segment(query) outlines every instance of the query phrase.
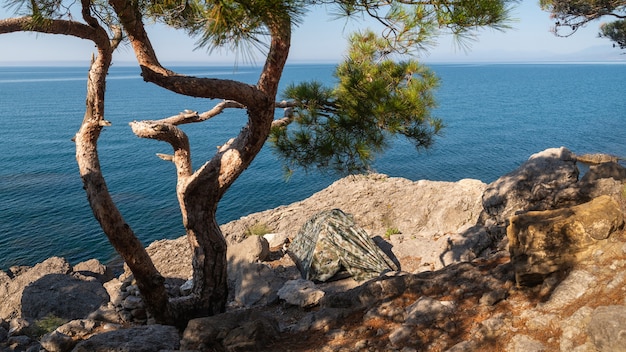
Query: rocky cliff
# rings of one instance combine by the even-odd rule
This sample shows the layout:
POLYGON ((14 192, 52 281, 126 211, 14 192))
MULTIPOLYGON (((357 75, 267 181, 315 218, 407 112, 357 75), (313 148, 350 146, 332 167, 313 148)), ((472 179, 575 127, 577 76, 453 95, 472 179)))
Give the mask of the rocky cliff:
MULTIPOLYGON (((626 236, 623 229, 625 170, 611 158, 591 167, 583 177, 579 176, 578 157, 565 148, 553 148, 534 155, 517 169, 488 185, 474 179, 455 182, 413 181, 380 175, 350 176, 303 201, 248 216, 221 227, 229 242, 229 281, 231 293, 229 311, 218 316, 193 320, 183 333, 167 326, 151 325, 129 271, 113 278, 106 267, 94 260, 71 267, 63 258, 52 258, 32 268, 14 268, 8 273, 0 272, 0 350, 95 351, 157 351, 161 350, 236 351, 563 351, 626 351, 623 332, 626 328, 626 236), (284 254, 290 242, 308 219, 318 212, 336 208, 348 213, 398 265, 401 271, 390 272, 362 283, 344 275, 323 284, 302 280, 292 260, 284 254), (262 229, 265 236, 250 235, 262 229)), ((158 241, 148 247, 173 296, 185 294, 191 274, 189 249, 184 238, 158 241)))

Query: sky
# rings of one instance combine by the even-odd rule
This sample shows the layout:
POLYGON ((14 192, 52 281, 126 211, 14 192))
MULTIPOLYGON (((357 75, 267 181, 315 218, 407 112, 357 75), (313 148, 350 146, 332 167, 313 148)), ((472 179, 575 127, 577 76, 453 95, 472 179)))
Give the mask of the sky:
MULTIPOLYGON (((487 29, 478 31, 477 41, 472 42, 469 50, 460 49, 450 36, 439 36, 437 46, 420 55, 422 61, 435 63, 440 62, 524 62, 547 61, 626 61, 626 57, 617 49, 613 49, 610 40, 596 37, 601 22, 592 22, 569 38, 556 37, 550 30, 553 25, 548 13, 541 10, 537 1, 521 1, 511 14, 515 22, 511 23, 513 28, 503 32, 487 29)), ((354 21, 346 23, 346 19, 332 20, 323 6, 307 14, 302 24, 294 31, 289 59, 291 63, 317 62, 332 63, 340 61, 346 50, 346 38, 352 30, 367 27, 367 23, 354 21)), ((0 34, 0 65, 15 64, 78 62, 88 63, 94 49, 91 42, 67 36, 25 33, 0 34)), ((196 49, 195 39, 188 37, 184 32, 173 30, 161 25, 150 25, 149 30, 153 44, 162 63, 169 64, 191 63, 216 64, 242 64, 251 62, 241 55, 223 50, 209 53, 204 49, 196 49)), ((133 63, 135 59, 130 46, 120 47, 115 55, 114 63, 133 63)), ((8 18, 13 14, 0 7, 0 18, 8 18)), ((263 57, 257 53, 256 58, 260 61, 263 57)))

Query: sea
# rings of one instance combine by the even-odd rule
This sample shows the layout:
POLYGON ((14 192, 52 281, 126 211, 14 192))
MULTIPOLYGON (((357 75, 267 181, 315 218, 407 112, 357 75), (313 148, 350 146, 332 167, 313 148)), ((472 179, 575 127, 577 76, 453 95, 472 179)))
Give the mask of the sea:
MULTIPOLYGON (((419 151, 408 141, 398 137, 384 154, 378 156, 373 171, 412 180, 456 181, 470 177, 488 183, 513 170, 535 153, 548 148, 565 146, 577 154, 602 152, 626 158, 626 64, 610 63, 560 63, 504 64, 429 64, 440 79, 440 86, 436 91, 438 106, 431 114, 444 120, 446 127, 431 149, 419 151)), ((116 254, 91 213, 76 165, 73 137, 80 125, 85 110, 86 67, 8 67, 0 67, 0 271, 18 265, 33 265, 51 256, 65 257, 72 264, 94 257, 106 263, 114 259, 116 254)), ((184 232, 175 193, 175 166, 158 158, 156 153, 171 153, 169 146, 162 142, 140 139, 131 133, 129 121, 165 118, 186 109, 203 112, 211 108, 217 101, 180 96, 143 81, 137 67, 114 65, 109 73, 106 97, 106 118, 113 124, 104 130, 99 140, 102 169, 113 197, 128 224, 145 245, 155 240, 180 237, 184 232)), ((325 188, 342 176, 326 172, 297 170, 288 178, 270 145, 266 145, 252 164, 233 185, 219 204, 218 221, 222 224, 249 214, 300 201, 325 188)), ((206 122, 182 127, 191 140, 194 167, 198 167, 214 154, 217 146, 234 137, 245 123, 247 117, 240 111, 228 111, 206 122)), ((183 66, 174 68, 184 74, 256 82, 260 67, 224 66, 206 67, 183 66)), ((329 84, 334 82, 334 64, 290 64, 286 68, 280 85, 314 79, 329 84)))

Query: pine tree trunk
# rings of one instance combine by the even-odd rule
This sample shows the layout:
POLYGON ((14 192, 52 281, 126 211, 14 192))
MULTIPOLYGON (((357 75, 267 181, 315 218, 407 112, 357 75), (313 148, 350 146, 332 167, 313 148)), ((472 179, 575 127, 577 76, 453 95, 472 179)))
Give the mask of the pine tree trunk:
POLYGON ((102 128, 109 124, 103 119, 105 80, 110 64, 110 53, 101 51, 97 58, 91 63, 87 84, 86 113, 80 128, 75 136, 76 148, 76 157, 80 173, 90 206, 94 215, 112 245, 128 265, 134 275, 143 298, 149 311, 157 322, 165 322, 169 320, 167 306, 168 299, 163 277, 159 274, 142 244, 137 238, 130 227, 125 221, 112 199, 101 170, 97 148, 97 142, 102 128))

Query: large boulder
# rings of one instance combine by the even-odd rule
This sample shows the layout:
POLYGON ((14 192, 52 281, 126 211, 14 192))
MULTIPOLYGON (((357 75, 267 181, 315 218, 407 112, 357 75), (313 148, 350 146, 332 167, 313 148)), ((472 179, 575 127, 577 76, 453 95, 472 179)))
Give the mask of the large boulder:
POLYGON ((75 352, 107 352, 111 351, 128 352, 149 352, 165 350, 177 350, 180 346, 180 336, 177 329, 173 326, 157 325, 148 325, 144 326, 138 326, 126 329, 121 329, 94 335, 86 340, 79 342, 72 351, 75 352))
POLYGON ((509 218, 514 215, 528 211, 546 210, 559 208, 561 206, 558 201, 557 196, 560 190, 572 187, 578 180, 579 170, 576 164, 576 156, 565 147, 548 149, 533 155, 517 169, 505 175, 488 185, 482 197, 484 211, 481 221, 485 223, 493 223, 493 229, 504 229, 509 218))
POLYGON ((71 268, 69 264, 65 259, 57 257, 52 257, 24 271, 24 272, 10 280, 3 279, 0 283, 0 319, 17 318, 22 318, 22 298, 25 288, 48 275, 65 275, 70 273, 71 268))
POLYGON ((579 256, 587 256, 597 248, 599 242, 606 239, 615 231, 623 227, 624 217, 619 205, 615 200, 607 195, 603 195, 590 202, 573 207, 554 210, 538 211, 529 212, 511 217, 510 224, 507 229, 511 259, 515 269, 517 282, 521 285, 534 285, 542 282, 545 277, 552 273, 570 268, 579 256))
POLYGON ((24 288, 21 298, 21 316, 26 318, 38 320, 48 316, 53 316, 68 320, 78 319, 87 317, 90 313, 95 311, 102 305, 108 303, 109 297, 106 291, 100 282, 82 280, 68 275, 56 274, 48 274, 24 288))
POLYGON ((213 316, 194 319, 189 322, 183 334, 181 342, 181 350, 218 351, 253 351, 262 350, 266 346, 277 339, 279 332, 278 323, 272 316, 259 313, 253 310, 237 310, 213 316))

